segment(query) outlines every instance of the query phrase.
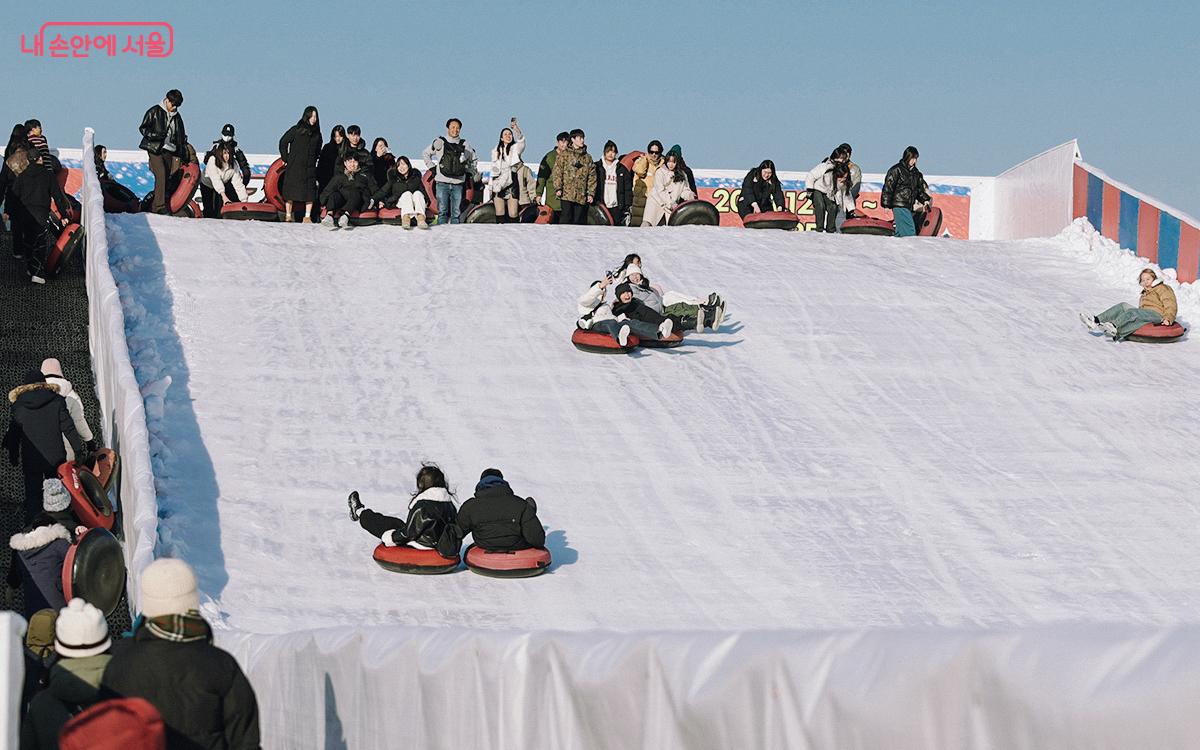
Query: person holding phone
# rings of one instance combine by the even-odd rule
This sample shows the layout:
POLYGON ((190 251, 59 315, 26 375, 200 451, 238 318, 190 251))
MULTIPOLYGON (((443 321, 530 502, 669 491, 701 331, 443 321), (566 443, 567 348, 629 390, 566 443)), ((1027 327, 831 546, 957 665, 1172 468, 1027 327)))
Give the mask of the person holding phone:
POLYGON ((520 204, 529 200, 521 201, 521 170, 523 166, 522 156, 525 148, 525 140, 516 117, 511 117, 510 126, 500 130, 498 144, 492 151, 491 179, 490 184, 495 211, 497 224, 517 222, 520 204))

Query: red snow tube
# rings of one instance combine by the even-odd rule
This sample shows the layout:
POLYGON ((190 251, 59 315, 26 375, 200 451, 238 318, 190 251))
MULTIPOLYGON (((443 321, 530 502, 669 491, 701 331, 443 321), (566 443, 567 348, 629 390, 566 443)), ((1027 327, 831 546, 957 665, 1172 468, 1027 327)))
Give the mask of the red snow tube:
POLYGON ((113 698, 98 702, 70 718, 60 730, 57 741, 59 750, 128 750, 133 747, 148 750, 164 750, 167 746, 165 725, 161 715, 154 705, 142 698, 113 698))
POLYGON ((373 559, 384 569, 394 572, 417 574, 439 574, 451 572, 457 568, 461 558, 457 555, 451 558, 444 557, 435 550, 423 550, 405 546, 390 547, 381 543, 374 548, 373 559))
POLYGON ((773 211, 769 212, 752 213, 742 219, 743 224, 746 228, 761 229, 773 229, 794 230, 798 225, 800 216, 788 211, 773 211))
POLYGON ((474 572, 491 577, 508 578, 532 577, 544 573, 551 564, 551 556, 549 551, 543 548, 534 548, 512 552, 489 552, 473 544, 468 550, 465 559, 468 568, 474 572))
POLYGON ((1143 326, 1130 335, 1127 340, 1144 343, 1169 343, 1180 339, 1187 330, 1180 323, 1176 322, 1169 326, 1158 324, 1148 324, 1143 326))
POLYGON ((613 226, 615 222, 609 210, 603 205, 594 203, 589 205, 587 216, 587 224, 601 226, 613 226))
POLYGON ((84 599, 108 615, 115 609, 124 590, 126 570, 120 543, 106 528, 91 528, 84 532, 74 545, 70 546, 65 556, 61 575, 64 599, 68 601, 76 597, 84 599))
POLYGON ((402 225, 401 219, 402 213, 399 208, 380 208, 377 212, 380 222, 389 225, 402 225))
POLYGON ((197 219, 203 217, 203 212, 201 207, 196 201, 192 200, 186 203, 179 211, 173 212, 173 216, 181 218, 192 218, 197 219))
POLYGON ((79 471, 73 462, 65 462, 58 467, 57 475, 66 487, 71 498, 71 508, 82 525, 92 528, 112 529, 115 518, 111 504, 98 478, 89 471, 79 471))
POLYGON ((629 352, 639 345, 641 340, 636 335, 630 334, 627 340, 627 346, 623 347, 610 335, 597 331, 585 330, 576 328, 572 335, 571 340, 574 346, 579 350, 591 353, 612 354, 624 354, 629 352))
POLYGON ((694 225, 715 226, 719 225, 720 217, 715 205, 702 199, 693 199, 677 205, 668 218, 668 226, 694 225))
POLYGON ((918 236, 939 236, 940 234, 943 221, 943 215, 941 209, 933 205, 923 216, 922 222, 917 231, 918 236))
POLYGON ((266 202, 273 204, 278 211, 284 211, 285 203, 281 196, 280 187, 281 178, 287 166, 282 158, 277 158, 270 166, 264 177, 263 189, 266 202))
POLYGON ((363 211, 346 214, 349 224, 355 226, 367 226, 379 223, 379 216, 377 211, 371 210, 369 211, 363 211))
POLYGON ((675 330, 670 336, 664 339, 643 339, 639 341, 640 345, 647 348, 674 348, 679 346, 683 343, 684 337, 683 331, 675 330))
POLYGON ((635 150, 619 158, 619 163, 626 167, 626 168, 632 172, 634 163, 637 159, 643 155, 643 152, 635 150))
POLYGON ((227 202, 221 208, 221 219, 248 220, 255 220, 273 222, 280 220, 278 210, 274 204, 265 201, 261 202, 227 202))
POLYGON ((140 203, 135 194, 122 184, 107 179, 101 185, 105 212, 112 213, 137 213, 140 209, 140 203))
POLYGON ((169 198, 169 209, 172 214, 176 214, 182 210, 191 202, 198 185, 200 172, 198 163, 192 162, 182 166, 182 174, 179 185, 169 198))
POLYGON ((864 235, 895 236, 895 229, 893 221, 865 216, 845 220, 841 229, 841 234, 864 235))
POLYGON ((76 252, 84 246, 85 234, 80 224, 76 223, 69 223, 62 231, 48 254, 45 265, 47 272, 52 275, 56 275, 67 266, 76 252))

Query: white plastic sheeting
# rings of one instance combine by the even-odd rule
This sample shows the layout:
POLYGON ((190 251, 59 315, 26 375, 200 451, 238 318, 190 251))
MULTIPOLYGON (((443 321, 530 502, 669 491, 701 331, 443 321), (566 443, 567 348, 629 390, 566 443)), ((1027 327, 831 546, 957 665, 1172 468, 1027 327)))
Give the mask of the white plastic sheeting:
MULTIPOLYGON (((128 573, 128 598, 136 608, 140 571, 153 560, 157 533, 157 506, 143 399, 131 363, 119 294, 109 266, 108 247, 103 200, 93 159, 83 159, 83 224, 87 236, 86 285, 89 301, 89 342, 105 444, 119 451, 121 458, 119 501, 123 516, 124 548, 128 573)), ((89 127, 83 135, 83 153, 92 153, 94 133, 89 127)))
POLYGON ((996 239, 1020 239, 1055 235, 1071 221, 1073 180, 1073 166, 1079 155, 1076 141, 1072 140, 1033 157, 999 175, 996 179, 994 209, 995 216, 994 235, 996 239))
POLYGON ((1194 748, 1200 733, 1200 626, 1154 629, 1082 625, 1003 632, 953 630, 711 633, 492 633, 454 629, 361 629, 260 636, 222 634, 221 644, 236 654, 258 689, 265 748, 556 748, 808 749, 812 748, 916 750, 1153 748, 1157 750, 1194 748))
POLYGON ((3 694, 0 698, 0 738, 4 740, 3 748, 17 748, 20 723, 20 701, 24 676, 23 648, 26 623, 22 617, 14 612, 4 611, 0 613, 0 672, 7 676, 1 683, 3 694))

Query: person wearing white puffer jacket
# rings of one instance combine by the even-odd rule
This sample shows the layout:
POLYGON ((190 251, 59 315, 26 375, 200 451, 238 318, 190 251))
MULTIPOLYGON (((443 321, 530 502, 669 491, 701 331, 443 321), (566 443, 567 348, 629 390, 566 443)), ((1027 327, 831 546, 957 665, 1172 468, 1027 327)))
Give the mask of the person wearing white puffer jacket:
MULTIPOLYGON (((95 438, 87 423, 82 400, 75 391, 71 382, 64 377, 60 361, 55 358, 46 358, 41 365, 41 371, 47 382, 58 386, 58 392, 66 401, 69 414, 80 436, 86 443, 90 452, 95 452, 97 445, 95 438)), ((75 454, 69 440, 64 438, 64 444, 66 451, 67 461, 74 461, 75 454)))
POLYGON ((626 318, 619 321, 606 299, 607 286, 614 281, 613 273, 607 272, 604 278, 593 282, 586 292, 577 300, 578 311, 580 316, 577 320, 577 328, 584 330, 593 330, 610 335, 622 347, 627 346, 630 333, 642 339, 657 340, 670 336, 673 331, 673 322, 668 320, 657 326, 644 321, 626 318))
POLYGON ((492 151, 491 179, 489 183, 496 214, 496 223, 516 222, 518 218, 521 193, 520 171, 523 166, 522 156, 526 145, 523 134, 515 117, 510 120, 510 126, 501 130, 497 146, 492 151))
POLYGON ((233 149, 228 142, 217 143, 207 156, 201 180, 204 218, 220 218, 223 201, 230 196, 230 190, 239 202, 248 202, 248 192, 243 182, 240 167, 235 158, 233 149))

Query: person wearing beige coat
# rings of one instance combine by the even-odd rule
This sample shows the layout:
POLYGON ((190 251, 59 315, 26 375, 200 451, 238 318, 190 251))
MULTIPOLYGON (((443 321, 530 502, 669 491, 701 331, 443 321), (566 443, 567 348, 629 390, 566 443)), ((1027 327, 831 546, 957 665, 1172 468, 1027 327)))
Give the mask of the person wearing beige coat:
POLYGON ((641 226, 656 226, 664 220, 679 203, 697 198, 691 189, 685 172, 682 167, 682 159, 671 154, 664 161, 655 174, 653 183, 646 204, 641 226))
POLYGON ((1138 281, 1142 288, 1138 308, 1126 303, 1119 303, 1095 316, 1081 314, 1081 320, 1090 330, 1105 333, 1117 341, 1125 340, 1144 325, 1172 325, 1175 321, 1178 308, 1174 291, 1162 281, 1152 269, 1146 268, 1139 273, 1138 281))

